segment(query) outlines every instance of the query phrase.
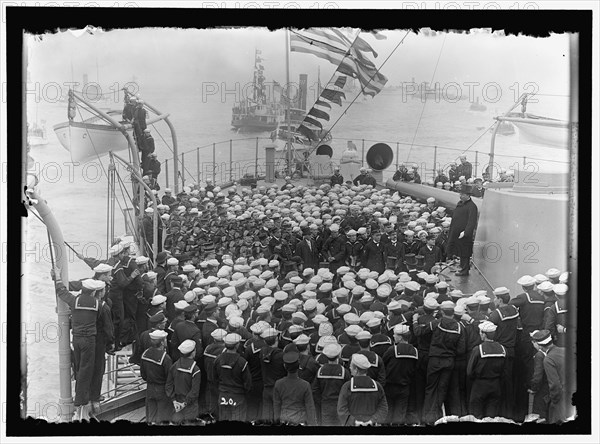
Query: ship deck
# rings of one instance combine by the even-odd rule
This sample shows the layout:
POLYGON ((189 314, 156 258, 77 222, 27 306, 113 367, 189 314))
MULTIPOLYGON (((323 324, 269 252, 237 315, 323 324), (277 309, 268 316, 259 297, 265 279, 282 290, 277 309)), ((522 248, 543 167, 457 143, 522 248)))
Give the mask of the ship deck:
MULTIPOLYGON (((457 276, 454 274, 457 269, 456 265, 453 264, 442 270, 441 275, 451 287, 461 290, 466 296, 471 295, 477 291, 484 290, 490 292, 493 288, 486 278, 478 269, 476 265, 472 263, 472 267, 468 276, 457 276)), ((328 181, 316 180, 304 177, 305 178, 294 179, 290 182, 297 186, 318 186, 324 183, 328 183, 328 181)), ((271 182, 264 180, 258 180, 257 186, 263 186, 268 187, 274 185, 280 187, 284 185, 285 181, 283 178, 277 178, 271 182)), ((387 188, 383 185, 378 185, 377 188, 382 189, 387 188)))

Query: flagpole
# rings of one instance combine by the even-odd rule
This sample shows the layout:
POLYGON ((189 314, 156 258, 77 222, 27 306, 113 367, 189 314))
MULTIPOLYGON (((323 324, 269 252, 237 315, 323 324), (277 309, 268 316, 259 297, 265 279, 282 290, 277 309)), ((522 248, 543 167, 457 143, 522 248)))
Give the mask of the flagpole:
POLYGON ((287 27, 285 31, 286 57, 286 91, 287 103, 286 107, 287 111, 286 121, 287 125, 287 164, 289 177, 293 174, 292 170, 291 139, 290 103, 289 84, 290 80, 289 69, 289 54, 290 50, 289 39, 289 30, 287 27))
MULTIPOLYGON (((309 155, 312 153, 327 136, 339 121, 345 114, 350 107, 351 107, 364 91, 365 87, 361 85, 361 89, 359 93, 350 103, 344 110, 340 116, 321 138, 318 142, 312 149, 309 153, 309 155)), ((369 79, 369 83, 372 81, 376 74, 380 72, 381 69, 389 59, 391 56, 403 42, 408 35, 411 31, 409 29, 401 40, 392 51, 375 72, 369 79)), ((350 52, 354 44, 358 38, 361 32, 360 29, 355 37, 353 42, 345 57, 350 56, 350 52)), ((332 77, 326 85, 327 86, 338 72, 336 68, 332 77)))

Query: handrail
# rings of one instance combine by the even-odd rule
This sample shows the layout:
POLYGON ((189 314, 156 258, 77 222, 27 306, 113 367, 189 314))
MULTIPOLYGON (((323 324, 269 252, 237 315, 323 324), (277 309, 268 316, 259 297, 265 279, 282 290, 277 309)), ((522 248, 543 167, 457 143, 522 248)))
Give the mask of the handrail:
MULTIPOLYGON (((180 154, 179 161, 185 158, 186 164, 180 171, 181 175, 176 180, 190 181, 194 183, 202 181, 205 175, 216 176, 215 185, 240 180, 244 174, 259 171, 262 166, 260 162, 265 160, 264 156, 259 156, 252 158, 246 157, 233 160, 232 149, 233 145, 242 145, 247 153, 252 148, 250 142, 273 144, 272 138, 266 137, 243 137, 236 139, 232 138, 195 147, 180 154), (213 150, 212 156, 207 153, 200 155, 200 151, 208 148, 213 150), (216 148, 224 154, 219 158, 215 153, 216 148), (189 156, 196 151, 196 155, 189 156), (226 155, 228 149, 230 156, 226 155)), ((413 144, 413 146, 432 150, 432 155, 436 161, 434 168, 420 164, 421 181, 433 180, 438 168, 446 170, 449 166, 444 162, 440 163, 440 159, 448 158, 448 152, 464 153, 464 149, 441 145, 413 144), (437 156, 434 155, 437 149, 437 156)), ((568 161, 528 156, 505 154, 495 154, 495 159, 522 159, 524 167, 528 161, 537 161, 568 165, 568 161)), ((490 164, 489 153, 475 151, 474 172, 481 171, 490 164), (478 155, 488 155, 487 161, 478 155)), ((398 146, 411 146, 408 142, 367 139, 360 139, 364 144, 385 143, 391 146, 396 145, 396 158, 398 155, 398 146)), ((167 171, 171 167, 174 158, 166 158, 161 162, 167 171)), ((158 178, 167 176, 165 186, 170 187, 171 170, 158 178)), ((384 171, 391 172, 396 170, 394 162, 384 171)), ((345 142, 358 139, 336 138, 337 141, 345 142)), ((366 148, 363 152, 363 163, 367 150, 366 148)), ((161 187, 165 182, 165 178, 161 180, 161 187)), ((506 169, 514 168, 507 164, 506 169)), ((496 164, 494 170, 502 165, 496 164)))

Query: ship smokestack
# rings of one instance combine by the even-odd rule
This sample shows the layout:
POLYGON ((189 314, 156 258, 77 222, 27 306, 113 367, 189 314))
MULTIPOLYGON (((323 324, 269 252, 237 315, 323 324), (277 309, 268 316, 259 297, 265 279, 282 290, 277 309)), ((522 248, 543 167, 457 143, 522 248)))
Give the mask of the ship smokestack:
POLYGON ((307 103, 307 74, 300 74, 299 77, 299 106, 302 110, 306 111, 307 103))

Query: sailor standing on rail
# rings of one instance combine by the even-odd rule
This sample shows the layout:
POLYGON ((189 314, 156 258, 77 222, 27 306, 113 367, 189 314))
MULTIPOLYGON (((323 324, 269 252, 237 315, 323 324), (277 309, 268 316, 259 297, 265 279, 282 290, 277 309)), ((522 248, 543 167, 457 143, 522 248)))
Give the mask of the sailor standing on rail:
POLYGON ((68 291, 61 279, 60 269, 51 270, 51 276, 55 283, 56 292, 58 297, 70 306, 71 312, 71 320, 73 335, 72 343, 74 351, 74 362, 77 369, 74 404, 76 409, 74 420, 90 420, 91 404, 90 399, 92 378, 94 371, 94 367, 97 327, 97 320, 102 314, 100 301, 96 297, 96 293, 104 291, 105 282, 99 280, 87 279, 82 282, 82 292, 76 297, 68 291))

